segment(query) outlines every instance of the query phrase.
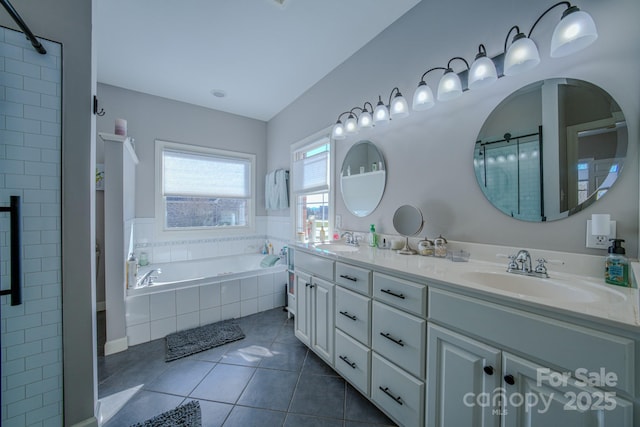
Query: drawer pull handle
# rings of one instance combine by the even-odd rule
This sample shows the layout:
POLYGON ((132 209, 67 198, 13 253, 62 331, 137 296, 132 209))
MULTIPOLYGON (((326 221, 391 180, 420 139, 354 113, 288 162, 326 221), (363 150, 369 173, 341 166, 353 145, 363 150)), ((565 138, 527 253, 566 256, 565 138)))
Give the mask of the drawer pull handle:
POLYGON ((388 333, 386 333, 380 332, 380 335, 390 340, 400 346, 404 346, 404 344, 402 340, 400 338, 399 340, 394 338, 388 333))
POLYGON ((350 360, 345 356, 340 355, 339 358, 342 360, 351 367, 351 368, 356 369, 357 366, 355 362, 348 361, 350 360))
POLYGON ((340 275, 340 277, 351 281, 356 282, 358 279, 355 277, 348 275, 344 274, 346 275, 340 275))
POLYGON ((305 285, 307 287, 311 286, 311 283, 306 282, 305 285))
POLYGON ((348 318, 354 321, 358 320, 356 319, 358 318, 354 315, 352 315, 345 311, 340 311, 339 313, 348 318))
POLYGON ((403 294, 399 294, 395 293, 389 289, 381 289, 381 292, 388 294, 401 299, 405 299, 405 297, 403 294))
POLYGON ((385 387, 379 386, 379 389, 382 391, 391 398, 397 403, 401 405, 403 405, 403 402, 401 397, 399 396, 395 396, 390 392, 388 387, 385 387))
POLYGON ((493 367, 489 365, 490 366, 485 366, 483 369, 486 374, 489 375, 493 375, 494 371, 493 367))
POLYGON ((513 376, 514 375, 509 374, 507 375, 505 375, 504 378, 505 382, 510 385, 514 385, 515 384, 515 380, 513 376))

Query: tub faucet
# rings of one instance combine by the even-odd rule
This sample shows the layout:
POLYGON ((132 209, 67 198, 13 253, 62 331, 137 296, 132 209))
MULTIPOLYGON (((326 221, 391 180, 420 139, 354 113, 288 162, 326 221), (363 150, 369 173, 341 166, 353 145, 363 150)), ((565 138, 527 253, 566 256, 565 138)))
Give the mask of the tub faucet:
POLYGON ((143 287, 148 286, 152 284, 154 279, 158 278, 157 274, 154 277, 153 273, 156 272, 159 276, 162 272, 160 268, 157 269, 152 269, 147 272, 137 280, 136 287, 143 287))

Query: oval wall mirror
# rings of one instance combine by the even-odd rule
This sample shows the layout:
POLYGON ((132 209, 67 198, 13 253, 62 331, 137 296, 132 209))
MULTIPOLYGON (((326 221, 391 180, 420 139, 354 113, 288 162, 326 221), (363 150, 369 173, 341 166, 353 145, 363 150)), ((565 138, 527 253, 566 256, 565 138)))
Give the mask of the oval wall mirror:
POLYGON ((349 150, 343 162, 341 172, 341 193, 345 204, 350 213, 358 217, 365 217, 372 213, 378 205, 383 195, 386 182, 385 162, 381 153, 371 141, 363 140, 353 145, 349 150))
POLYGON ((508 215, 521 220, 540 222, 560 219, 580 211, 602 197, 616 181, 622 169, 628 146, 627 124, 620 107, 606 91, 588 82, 565 77, 540 81, 517 90, 500 103, 486 120, 477 138, 474 153, 474 167, 477 181, 487 199, 498 209, 508 215))
POLYGON ((406 237, 405 245, 403 249, 397 251, 400 254, 415 254, 416 252, 409 247, 408 236, 412 236, 417 234, 422 230, 423 224, 423 216, 420 210, 416 207, 409 205, 403 205, 396 210, 393 217, 393 224, 396 231, 400 234, 406 237))

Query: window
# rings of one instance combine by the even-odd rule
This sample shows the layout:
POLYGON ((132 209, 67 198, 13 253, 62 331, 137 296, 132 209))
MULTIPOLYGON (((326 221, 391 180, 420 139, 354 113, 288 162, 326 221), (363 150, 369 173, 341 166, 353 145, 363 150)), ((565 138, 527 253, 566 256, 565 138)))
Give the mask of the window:
POLYGON ((322 229, 328 241, 331 237, 333 204, 333 193, 331 183, 332 170, 331 153, 331 143, 328 135, 323 133, 319 136, 310 138, 298 144, 292 151, 293 174, 292 183, 295 203, 293 205, 296 238, 300 241, 320 241, 322 229))
POLYGON ((162 221, 162 231, 225 230, 248 228, 252 225, 254 215, 253 210, 254 202, 253 179, 255 167, 255 155, 245 154, 161 141, 156 141, 156 162, 157 172, 156 189, 156 217, 162 221))

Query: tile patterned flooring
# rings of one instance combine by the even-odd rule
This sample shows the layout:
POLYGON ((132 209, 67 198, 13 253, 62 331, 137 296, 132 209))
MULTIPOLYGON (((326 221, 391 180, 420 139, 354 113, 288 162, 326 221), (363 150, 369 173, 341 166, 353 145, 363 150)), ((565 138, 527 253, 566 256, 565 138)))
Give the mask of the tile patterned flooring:
POLYGON ((237 320, 246 335, 245 339, 168 363, 164 361, 164 339, 157 340, 131 347, 125 352, 98 358, 99 396, 102 413, 109 419, 103 419, 102 425, 106 427, 128 426, 145 420, 194 399, 200 401, 203 427, 214 426, 234 427, 269 426, 357 427, 395 425, 389 419, 294 336, 293 322, 280 307, 237 320))

